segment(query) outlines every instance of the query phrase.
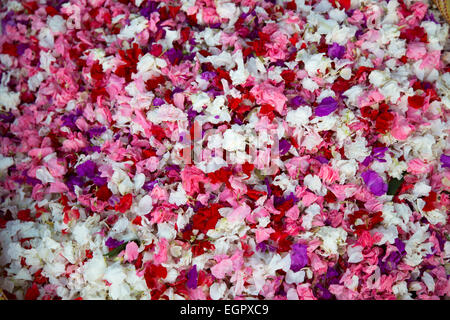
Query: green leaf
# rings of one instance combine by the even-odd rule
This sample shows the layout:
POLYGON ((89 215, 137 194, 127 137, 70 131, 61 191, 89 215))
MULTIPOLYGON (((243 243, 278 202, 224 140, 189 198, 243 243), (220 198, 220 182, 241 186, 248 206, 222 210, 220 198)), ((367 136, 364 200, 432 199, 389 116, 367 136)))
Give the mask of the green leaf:
POLYGON ((404 177, 403 177, 400 179, 393 178, 389 181, 387 195, 395 195, 403 183, 404 181, 404 177))
POLYGON ((116 256, 123 250, 125 250, 126 246, 129 242, 133 241, 139 246, 140 246, 140 242, 138 239, 134 239, 134 240, 129 241, 122 244, 112 250, 103 256, 106 256, 110 258, 112 258, 116 256))

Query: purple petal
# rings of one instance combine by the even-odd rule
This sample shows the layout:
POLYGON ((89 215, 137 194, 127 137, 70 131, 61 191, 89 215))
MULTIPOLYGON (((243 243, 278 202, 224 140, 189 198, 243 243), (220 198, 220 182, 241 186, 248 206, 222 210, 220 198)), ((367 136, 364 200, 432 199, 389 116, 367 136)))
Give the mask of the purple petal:
POLYGON ((331 97, 325 97, 321 102, 316 108, 315 111, 315 115, 320 117, 329 115, 329 114, 333 112, 337 109, 338 105, 337 101, 331 97))
POLYGON ((291 257, 291 265, 290 269, 295 272, 297 272, 301 269, 306 266, 308 262, 307 251, 307 246, 302 244, 297 243, 292 246, 291 257))
POLYGON ((188 280, 187 280, 186 284, 188 288, 193 289, 197 288, 198 276, 196 265, 194 265, 190 270, 187 275, 188 280))
POLYGON ((345 53, 345 47, 340 45, 336 43, 334 43, 328 47, 328 56, 330 56, 332 58, 336 58, 341 59, 345 53))
POLYGON ((374 195, 379 196, 386 194, 387 190, 388 190, 388 186, 383 180, 376 172, 372 170, 368 170, 368 171, 362 173, 361 175, 365 183, 369 189, 374 195))
POLYGON ((113 249, 119 246, 125 242, 123 240, 119 241, 113 238, 109 237, 106 241, 105 244, 109 249, 113 249))
POLYGON ((287 153, 291 147, 291 145, 287 140, 283 139, 281 141, 280 139, 279 145, 280 155, 283 155, 287 153))
POLYGON ((442 162, 442 167, 445 168, 447 167, 448 169, 450 166, 450 156, 449 156, 442 154, 440 158, 441 164, 442 162))

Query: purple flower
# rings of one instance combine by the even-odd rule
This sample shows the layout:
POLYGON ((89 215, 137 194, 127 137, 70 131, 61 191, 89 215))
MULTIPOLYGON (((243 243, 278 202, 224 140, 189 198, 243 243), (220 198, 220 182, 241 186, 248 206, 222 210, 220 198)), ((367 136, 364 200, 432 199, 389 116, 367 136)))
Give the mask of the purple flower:
POLYGON ((394 243, 398 250, 402 255, 406 254, 405 248, 406 246, 404 242, 397 238, 394 243))
POLYGON ((0 113, 0 121, 7 123, 11 123, 14 122, 15 118, 14 114, 9 111, 8 113, 0 113))
POLYGON ((314 158, 322 164, 326 164, 330 161, 324 157, 320 156, 318 156, 314 158))
POLYGON ((307 250, 307 246, 302 244, 297 243, 292 246, 291 257, 291 265, 290 269, 295 272, 297 272, 301 269, 307 265, 308 261, 307 250))
POLYGON ((440 158, 441 164, 442 162, 442 167, 445 168, 447 167, 448 169, 450 166, 450 156, 449 156, 442 154, 440 158))
POLYGON ((80 187, 82 187, 84 183, 83 184, 83 180, 81 177, 73 175, 70 175, 68 178, 67 182, 66 184, 71 191, 74 191, 74 186, 76 185, 80 187))
POLYGON ((154 187, 158 182, 159 181, 155 180, 153 181, 149 181, 145 183, 144 184, 142 188, 146 191, 148 192, 152 191, 154 187))
POLYGON ((198 276, 196 265, 194 265, 190 270, 187 275, 187 280, 186 284, 188 288, 193 289, 197 288, 198 276))
POLYGON ((172 48, 167 51, 166 51, 165 55, 169 60, 171 64, 176 64, 181 60, 183 56, 182 52, 179 51, 173 48, 172 48))
POLYGON ((113 238, 109 237, 106 241, 105 244, 110 250, 115 248, 123 244, 125 242, 122 240, 123 241, 119 241, 113 238))
POLYGON ((160 105, 164 104, 164 100, 160 98, 157 97, 153 99, 152 104, 152 105, 157 106, 162 106, 160 105))
POLYGON ((291 144, 285 139, 281 139, 279 143, 279 149, 280 155, 283 155, 287 153, 291 147, 291 144))
POLYGON ((300 96, 297 96, 291 99, 293 100, 290 101, 291 105, 292 103, 293 109, 297 109, 300 105, 306 104, 305 100, 300 96))
POLYGON ((366 185, 373 194, 377 196, 380 196, 387 193, 388 187, 388 186, 383 180, 376 172, 372 170, 368 170, 368 171, 362 173, 361 175, 366 185))
POLYGON ((107 178, 105 177, 95 176, 92 178, 92 182, 93 181, 95 185, 99 186, 103 186, 103 185, 107 184, 107 178))
POLYGON ((201 79, 208 81, 215 78, 217 74, 214 72, 208 71, 201 73, 201 79))
POLYGON ((273 252, 277 249, 275 247, 270 245, 263 241, 264 242, 261 242, 256 245, 256 249, 259 251, 263 252, 268 251, 273 252))
POLYGON ((336 43, 334 43, 328 47, 328 56, 332 58, 336 58, 341 59, 345 53, 346 49, 345 47, 340 45, 336 43))
POLYGON ((99 136, 106 131, 106 127, 92 127, 94 128, 90 128, 87 132, 90 138, 97 137, 99 136))
POLYGON ((326 116, 333 112, 337 109, 338 105, 337 101, 331 97, 325 97, 316 108, 315 111, 315 115, 321 117, 326 116))
POLYGON ((76 169, 76 173, 80 176, 85 176, 91 179, 95 177, 95 175, 97 168, 96 163, 91 160, 88 160, 83 163, 77 166, 76 169))
POLYGON ((17 49, 17 51, 18 55, 22 56, 25 51, 29 46, 27 44, 22 43, 18 44, 17 49))

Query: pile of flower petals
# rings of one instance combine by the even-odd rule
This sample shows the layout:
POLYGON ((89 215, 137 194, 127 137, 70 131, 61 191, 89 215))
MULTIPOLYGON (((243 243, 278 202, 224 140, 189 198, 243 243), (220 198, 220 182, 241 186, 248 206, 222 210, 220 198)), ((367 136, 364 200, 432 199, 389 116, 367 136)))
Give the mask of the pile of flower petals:
POLYGON ((450 295, 450 249, 448 215, 450 204, 450 54, 448 44, 449 27, 430 1, 302 0, 289 1, 223 0, 150 1, 145 0, 4 1, 1 8, 0 63, 0 287, 8 299, 424 299, 444 299, 450 295), (199 123, 201 154, 207 158, 187 163, 181 155, 192 147, 185 134, 195 132, 194 123, 199 123), (265 170, 275 144, 280 148, 274 171, 266 175, 265 170), (249 145, 265 145, 256 158, 248 156, 249 145), (231 155, 225 160, 214 152, 219 148, 231 155))

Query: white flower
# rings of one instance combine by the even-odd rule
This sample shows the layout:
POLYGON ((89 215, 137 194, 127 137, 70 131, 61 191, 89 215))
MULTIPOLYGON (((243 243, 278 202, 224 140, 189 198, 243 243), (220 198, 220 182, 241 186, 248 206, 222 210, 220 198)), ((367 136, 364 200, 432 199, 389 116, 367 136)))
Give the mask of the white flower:
MULTIPOLYGON (((305 69, 308 73, 310 77, 313 77, 317 75, 317 71, 319 70, 322 74, 324 74, 326 69, 330 64, 331 60, 325 57, 324 58, 324 53, 320 53, 318 54, 311 55, 308 60, 307 58, 305 62, 304 60, 305 68, 304 66, 305 69)), ((332 20, 328 20, 329 21, 333 21, 334 23, 336 22, 332 20)))
POLYGON ((431 242, 423 243, 428 240, 430 235, 427 231, 429 224, 424 226, 419 226, 414 234, 410 238, 407 242, 405 246, 406 255, 404 259, 405 263, 409 265, 414 267, 418 265, 422 262, 423 257, 427 254, 431 254, 433 245, 431 242))
POLYGON ((286 283, 291 284, 296 284, 301 283, 304 281, 305 277, 305 271, 303 270, 301 270, 297 272, 295 272, 289 269, 286 274, 286 283))
POLYGON ((194 110, 198 112, 201 112, 203 108, 203 106, 207 105, 208 106, 211 102, 211 100, 207 93, 203 92, 201 92, 197 94, 192 94, 190 97, 192 104, 193 111, 194 110))
POLYGON ((148 21, 145 17, 141 16, 134 16, 131 20, 129 25, 125 26, 118 35, 118 38, 123 40, 134 39, 138 33, 142 32, 144 30, 148 27, 148 21))
POLYGON ((245 137, 232 129, 227 129, 224 134, 223 137, 223 148, 228 151, 237 151, 239 150, 244 151, 246 146, 245 137))
POLYGON ((413 191, 414 196, 418 197, 418 198, 422 196, 428 196, 428 195, 431 190, 431 186, 430 186, 426 183, 422 181, 419 181, 421 182, 417 182, 414 186, 413 191))
POLYGON ((234 68, 235 64, 230 53, 226 51, 222 51, 219 55, 212 55, 205 58, 199 58, 200 62, 204 63, 205 62, 209 62, 216 68, 224 66, 226 66, 231 69, 234 68))
POLYGON ((45 27, 41 29, 38 35, 39 43, 40 46, 45 48, 52 49, 54 48, 54 36, 52 32, 49 28, 45 27))
POLYGON ((7 169, 14 164, 14 161, 12 157, 4 157, 4 156, 0 154, 0 177, 2 173, 6 172, 7 169))
POLYGON ((306 77, 302 79, 302 87, 312 92, 319 88, 319 85, 314 81, 310 78, 308 77, 306 77))
POLYGON ((72 234, 75 240, 76 241, 81 245, 88 243, 90 237, 89 233, 89 229, 83 224, 78 223, 73 229, 72 232, 72 234))
POLYGON ((319 214, 320 214, 320 207, 318 204, 314 203, 308 207, 305 211, 306 215, 303 215, 302 218, 302 225, 306 230, 310 230, 312 226, 312 222, 315 216, 319 214))
POLYGON ((41 83, 44 79, 44 74, 43 72, 39 72, 37 73, 28 79, 28 82, 27 80, 29 90, 34 91, 39 87, 41 83))
POLYGON ((380 88, 380 93, 387 98, 391 98, 389 99, 391 103, 396 103, 399 98, 400 98, 400 94, 401 90, 396 81, 388 81, 384 86, 380 88))
POLYGON ((313 175, 309 174, 304 178, 304 185, 306 186, 312 191, 316 193, 321 193, 322 191, 322 183, 320 179, 317 175, 313 175))
POLYGON ((210 290, 209 290, 211 298, 214 300, 218 300, 222 298, 223 298, 225 292, 227 288, 226 284, 223 282, 215 282, 210 286, 210 290))
POLYGON ((42 166, 40 168, 36 170, 36 178, 40 180, 45 184, 46 183, 53 182, 55 181, 54 178, 47 169, 46 167, 42 166))
POLYGON ((290 125, 299 127, 305 125, 309 122, 309 118, 312 114, 312 109, 308 106, 301 106, 295 110, 291 110, 287 113, 286 118, 286 120, 290 125))
POLYGON ((359 246, 354 246, 352 245, 347 247, 348 261, 350 263, 357 263, 363 260, 364 258, 362 254, 363 247, 358 245, 359 246))
POLYGON ((153 207, 152 203, 152 199, 150 195, 145 195, 145 196, 141 198, 137 207, 135 210, 135 212, 139 215, 144 215, 149 214, 153 207))
POLYGON ((171 191, 169 198, 169 202, 178 206, 186 204, 188 199, 185 191, 181 183, 179 183, 177 189, 177 191, 171 191))
POLYGON ((426 285, 429 292, 434 292, 435 288, 435 283, 433 277, 426 271, 424 271, 422 276, 422 280, 425 284, 426 285))
POLYGON ((50 16, 48 16, 47 21, 48 26, 50 27, 51 31, 56 33, 57 32, 64 33, 66 30, 66 21, 63 17, 59 15, 56 15, 52 17, 50 16))
POLYGON ((435 210, 427 211, 428 212, 423 211, 421 212, 427 219, 430 223, 434 225, 439 224, 445 225, 448 217, 446 212, 438 209, 433 209, 435 210))
POLYGON ((349 159, 355 159, 360 162, 364 160, 366 157, 370 155, 370 150, 366 147, 367 143, 366 139, 362 137, 357 137, 354 142, 347 144, 344 145, 344 150, 345 156, 349 159))
POLYGON ((7 111, 9 111, 16 108, 20 103, 20 93, 18 92, 11 92, 5 87, 1 86, 0 89, 0 107, 4 107, 7 111))
POLYGON ((99 253, 95 252, 93 256, 84 266, 84 270, 83 275, 86 280, 90 282, 94 282, 100 280, 103 276, 106 270, 107 266, 103 256, 99 253))
POLYGON ((158 229, 157 236, 160 238, 165 238, 169 240, 169 241, 175 239, 176 235, 176 230, 170 224, 166 223, 159 223, 158 225, 158 229))
POLYGON ((325 252, 325 253, 333 255, 334 254, 338 254, 338 250, 339 246, 344 245, 347 237, 347 233, 342 227, 335 228, 328 226, 323 226, 318 229, 317 235, 324 241, 321 246, 325 252))
POLYGON ((239 50, 237 52, 233 54, 233 58, 238 66, 237 70, 231 70, 230 73, 230 77, 232 81, 233 85, 239 85, 245 83, 250 74, 249 73, 245 68, 243 59, 242 52, 243 51, 239 50))

